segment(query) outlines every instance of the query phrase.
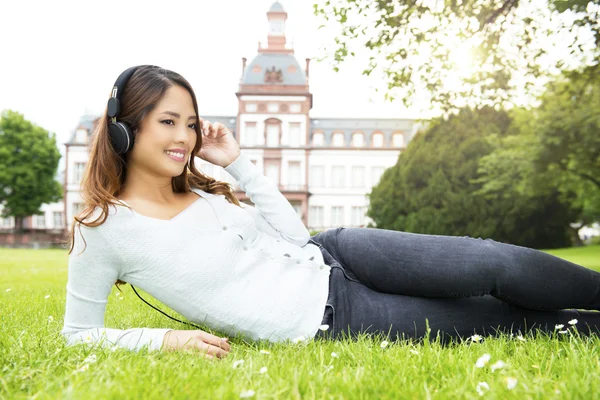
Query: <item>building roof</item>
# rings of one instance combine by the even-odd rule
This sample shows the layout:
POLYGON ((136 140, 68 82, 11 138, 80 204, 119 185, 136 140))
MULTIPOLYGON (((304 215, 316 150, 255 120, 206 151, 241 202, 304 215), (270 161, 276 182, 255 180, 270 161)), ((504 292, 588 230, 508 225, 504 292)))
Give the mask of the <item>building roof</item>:
POLYGON ((271 5, 269 12, 285 12, 285 11, 281 3, 280 4, 278 0, 271 5))
POLYGON ((94 122, 100 118, 100 115, 82 115, 79 121, 75 128, 72 131, 69 139, 66 144, 76 143, 76 131, 79 129, 86 129, 88 133, 88 137, 92 133, 94 126, 94 122))
POLYGON ((307 82, 304 70, 301 67, 293 54, 275 53, 266 53, 264 54, 258 54, 246 68, 242 80, 242 84, 251 85, 261 85, 265 84, 274 85, 306 85, 307 82), (282 82, 271 82, 265 83, 265 75, 268 69, 270 72, 274 66, 276 71, 281 71, 282 77, 282 82), (260 72, 253 72, 257 66, 260 67, 260 72))

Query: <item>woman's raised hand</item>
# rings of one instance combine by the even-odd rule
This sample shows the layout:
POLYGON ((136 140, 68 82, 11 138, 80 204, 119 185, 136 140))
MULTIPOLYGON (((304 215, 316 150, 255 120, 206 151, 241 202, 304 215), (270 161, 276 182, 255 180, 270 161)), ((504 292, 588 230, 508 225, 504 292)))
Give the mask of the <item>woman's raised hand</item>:
POLYGON ((232 133, 222 124, 218 122, 213 124, 200 118, 201 129, 203 133, 202 138, 202 145, 195 156, 218 166, 225 167, 232 163, 240 155, 240 149, 238 144, 232 133))
POLYGON ((201 352, 205 357, 211 359, 215 357, 222 358, 228 356, 230 349, 230 345, 226 338, 221 338, 201 330, 171 330, 166 333, 163 340, 163 348, 170 351, 177 350, 192 350, 201 352))

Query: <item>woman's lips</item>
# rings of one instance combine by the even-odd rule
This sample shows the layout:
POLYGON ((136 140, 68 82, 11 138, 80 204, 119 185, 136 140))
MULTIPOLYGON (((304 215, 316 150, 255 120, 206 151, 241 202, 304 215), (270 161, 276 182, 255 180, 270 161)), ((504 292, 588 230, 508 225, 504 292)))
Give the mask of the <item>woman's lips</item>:
POLYGON ((174 156, 170 154, 165 152, 166 155, 170 158, 176 161, 180 162, 184 162, 185 160, 185 156, 181 157, 174 156))

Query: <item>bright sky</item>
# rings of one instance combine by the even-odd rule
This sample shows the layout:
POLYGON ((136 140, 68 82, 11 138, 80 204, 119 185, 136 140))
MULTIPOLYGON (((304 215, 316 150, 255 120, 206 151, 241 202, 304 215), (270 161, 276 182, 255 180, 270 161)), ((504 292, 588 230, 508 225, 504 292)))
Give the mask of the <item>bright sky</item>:
MULTIPOLYGON (((130 66, 140 64, 153 64, 179 72, 192 84, 198 98, 201 115, 237 115, 236 91, 242 68, 242 56, 250 62, 257 52, 258 40, 266 43, 267 27, 266 13, 274 0, 125 0, 75 1, 19 0, 0 2, 0 31, 3 59, 0 63, 0 111, 6 109, 16 110, 34 123, 57 134, 61 151, 81 116, 86 113, 101 114, 104 110, 113 84, 120 72, 130 66)), ((399 101, 395 104, 384 102, 383 95, 373 91, 374 78, 363 77, 360 72, 366 64, 345 63, 339 73, 334 73, 328 61, 320 63, 313 60, 310 67, 310 84, 314 99, 311 117, 420 117, 416 113, 406 111, 399 101)), ((317 29, 319 22, 313 13, 313 0, 280 0, 288 13, 286 29, 288 42, 293 41, 299 63, 304 66, 306 57, 315 58, 324 55, 319 49, 334 36, 317 29)))

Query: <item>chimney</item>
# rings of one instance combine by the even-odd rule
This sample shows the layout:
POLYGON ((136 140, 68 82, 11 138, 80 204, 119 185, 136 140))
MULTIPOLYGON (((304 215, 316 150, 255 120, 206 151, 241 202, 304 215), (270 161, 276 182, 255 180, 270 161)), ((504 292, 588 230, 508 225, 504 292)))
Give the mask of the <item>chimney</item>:
POLYGON ((308 79, 309 75, 309 68, 310 58, 306 58, 306 76, 308 79))

